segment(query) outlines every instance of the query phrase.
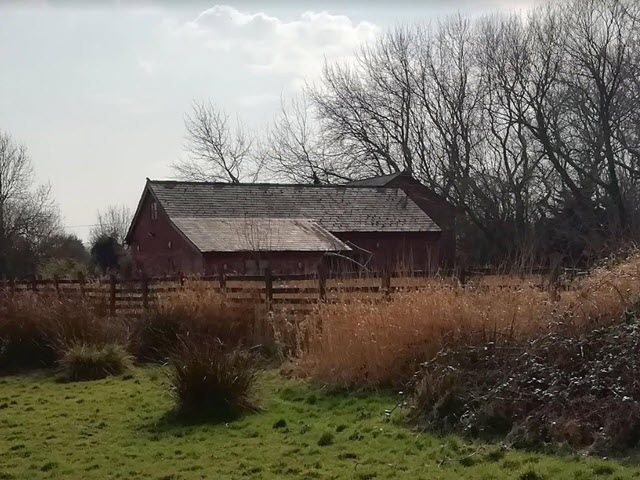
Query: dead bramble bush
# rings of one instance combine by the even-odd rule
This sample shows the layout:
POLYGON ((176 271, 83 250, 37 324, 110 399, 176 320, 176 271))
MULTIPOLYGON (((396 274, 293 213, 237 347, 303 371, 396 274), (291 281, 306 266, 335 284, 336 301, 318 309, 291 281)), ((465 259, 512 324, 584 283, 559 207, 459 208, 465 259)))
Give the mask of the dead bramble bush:
POLYGON ((635 447, 640 440, 640 384, 636 374, 640 367, 640 323, 634 315, 627 315, 623 323, 595 329, 587 333, 572 335, 551 332, 528 339, 511 339, 498 334, 492 342, 455 346, 444 350, 423 365, 415 375, 409 390, 410 403, 414 419, 435 429, 478 435, 505 435, 507 440, 515 445, 559 444, 596 453, 619 451, 635 447))

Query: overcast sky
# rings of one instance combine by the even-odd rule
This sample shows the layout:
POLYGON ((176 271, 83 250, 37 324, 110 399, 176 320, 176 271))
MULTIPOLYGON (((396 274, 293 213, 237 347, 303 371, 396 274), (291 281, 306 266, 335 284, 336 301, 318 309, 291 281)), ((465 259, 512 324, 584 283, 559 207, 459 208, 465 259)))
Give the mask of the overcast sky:
POLYGON ((135 208, 146 177, 159 179, 173 176, 169 166, 183 155, 183 117, 193 99, 209 99, 233 114, 239 114, 251 128, 262 129, 278 109, 281 95, 290 97, 305 82, 317 78, 324 60, 347 60, 359 44, 398 24, 424 23, 458 11, 480 14, 498 11, 523 11, 537 0, 469 0, 379 1, 341 2, 311 1, 270 2, 214 2, 124 1, 101 2, 43 1, 14 2, 3 0, 0 6, 0 130, 8 131, 29 149, 39 181, 50 181, 68 230, 86 239, 89 225, 95 222, 96 210, 111 204, 125 204, 135 208))

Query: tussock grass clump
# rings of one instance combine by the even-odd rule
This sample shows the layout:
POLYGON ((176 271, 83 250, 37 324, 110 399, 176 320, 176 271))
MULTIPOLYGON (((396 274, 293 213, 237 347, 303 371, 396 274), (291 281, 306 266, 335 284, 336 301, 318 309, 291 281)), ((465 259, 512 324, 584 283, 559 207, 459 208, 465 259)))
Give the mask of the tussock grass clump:
POLYGON ((85 301, 73 299, 54 299, 26 292, 0 299, 0 370, 15 369, 53 367, 70 346, 79 343, 90 343, 100 345, 111 343, 125 343, 127 338, 127 328, 121 320, 105 318, 101 316, 85 301))
POLYGON ((131 338, 131 350, 139 361, 148 362, 166 362, 179 345, 179 338, 187 335, 213 337, 218 338, 226 344, 240 345, 249 343, 253 337, 253 330, 257 320, 256 312, 253 306, 239 305, 231 303, 222 295, 200 286, 196 283, 187 288, 161 298, 158 304, 134 323, 131 338))
POLYGON ((587 278, 574 282, 572 288, 563 292, 543 291, 525 284, 517 288, 502 289, 481 284, 462 286, 434 280, 431 285, 417 292, 393 294, 390 301, 368 298, 349 302, 321 304, 300 326, 297 365, 303 373, 318 381, 344 387, 354 386, 363 387, 398 384, 408 380, 419 364, 432 358, 446 346, 486 343, 499 334, 508 339, 525 339, 551 330, 567 333, 583 332, 611 322, 640 297, 640 253, 633 253, 623 260, 596 269, 587 278))
POLYGON ((78 343, 67 349, 59 362, 61 374, 61 379, 68 381, 84 381, 101 379, 113 375, 119 375, 124 373, 132 368, 132 358, 123 346, 116 344, 99 345, 78 343))
POLYGON ((227 348, 219 338, 188 335, 179 339, 179 345, 173 352, 170 363, 171 367, 170 379, 177 403, 177 411, 181 415, 206 419, 221 420, 231 418, 247 410, 255 410, 253 392, 259 369, 258 359, 252 351, 240 348, 227 348))

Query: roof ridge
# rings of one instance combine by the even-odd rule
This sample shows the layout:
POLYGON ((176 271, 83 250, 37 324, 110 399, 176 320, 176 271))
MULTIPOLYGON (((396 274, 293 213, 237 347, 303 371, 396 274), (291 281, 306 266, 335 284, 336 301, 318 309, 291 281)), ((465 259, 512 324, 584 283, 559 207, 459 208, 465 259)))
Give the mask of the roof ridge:
POLYGON ((404 175, 413 178, 407 171, 403 170, 398 172, 387 174, 364 178, 350 181, 346 185, 363 187, 365 186, 382 187, 386 187, 387 183, 395 179, 404 175), (377 185, 367 185, 366 181, 367 182, 385 181, 385 183, 377 185))
POLYGON ((374 188, 399 189, 399 187, 389 187, 364 185, 338 184, 316 184, 294 183, 289 183, 253 182, 243 182, 237 183, 221 182, 199 181, 166 180, 158 180, 148 179, 148 183, 153 184, 168 183, 172 184, 199 185, 232 186, 230 187, 241 186, 267 186, 290 187, 302 187, 325 188, 347 188, 351 189, 356 188, 374 188))

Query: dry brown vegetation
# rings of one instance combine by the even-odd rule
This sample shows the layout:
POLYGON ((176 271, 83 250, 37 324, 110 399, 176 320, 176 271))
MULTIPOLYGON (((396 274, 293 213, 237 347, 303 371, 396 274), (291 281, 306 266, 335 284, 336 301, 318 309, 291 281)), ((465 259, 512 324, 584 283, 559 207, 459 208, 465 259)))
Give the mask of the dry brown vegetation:
POLYGON ((461 286, 438 280, 418 292, 394 294, 389 302, 366 298, 346 303, 322 304, 299 326, 296 337, 298 357, 296 363, 302 373, 317 381, 343 387, 353 386, 364 387, 397 384, 408 379, 421 362, 428 360, 445 347, 464 344, 476 344, 489 341, 499 332, 505 338, 527 338, 551 330, 578 333, 606 323, 616 318, 640 296, 640 253, 636 252, 619 261, 612 260, 586 277, 575 281, 566 291, 543 291, 524 282, 517 287, 503 288, 478 283, 461 286))
POLYGON ((229 301, 222 295, 197 282, 191 282, 186 288, 165 294, 154 307, 147 311, 138 319, 134 321, 130 338, 131 350, 140 361, 165 361, 177 347, 181 336, 196 334, 204 338, 216 338, 225 344, 252 347, 265 341, 268 335, 265 329, 266 321, 263 313, 251 304, 235 304, 229 301))
POLYGON ((26 292, 21 294, 0 298, 0 369, 53 367, 64 355, 69 348, 79 343, 100 346, 110 344, 125 344, 127 337, 127 327, 122 319, 107 319, 84 301, 73 299, 55 299, 26 292))
POLYGON ((260 365, 259 358, 253 350, 223 343, 217 338, 204 338, 193 335, 186 335, 179 337, 177 346, 172 353, 170 361, 171 368, 170 379, 173 393, 177 403, 177 412, 183 415, 206 419, 229 419, 244 411, 256 409, 253 393, 260 365))

